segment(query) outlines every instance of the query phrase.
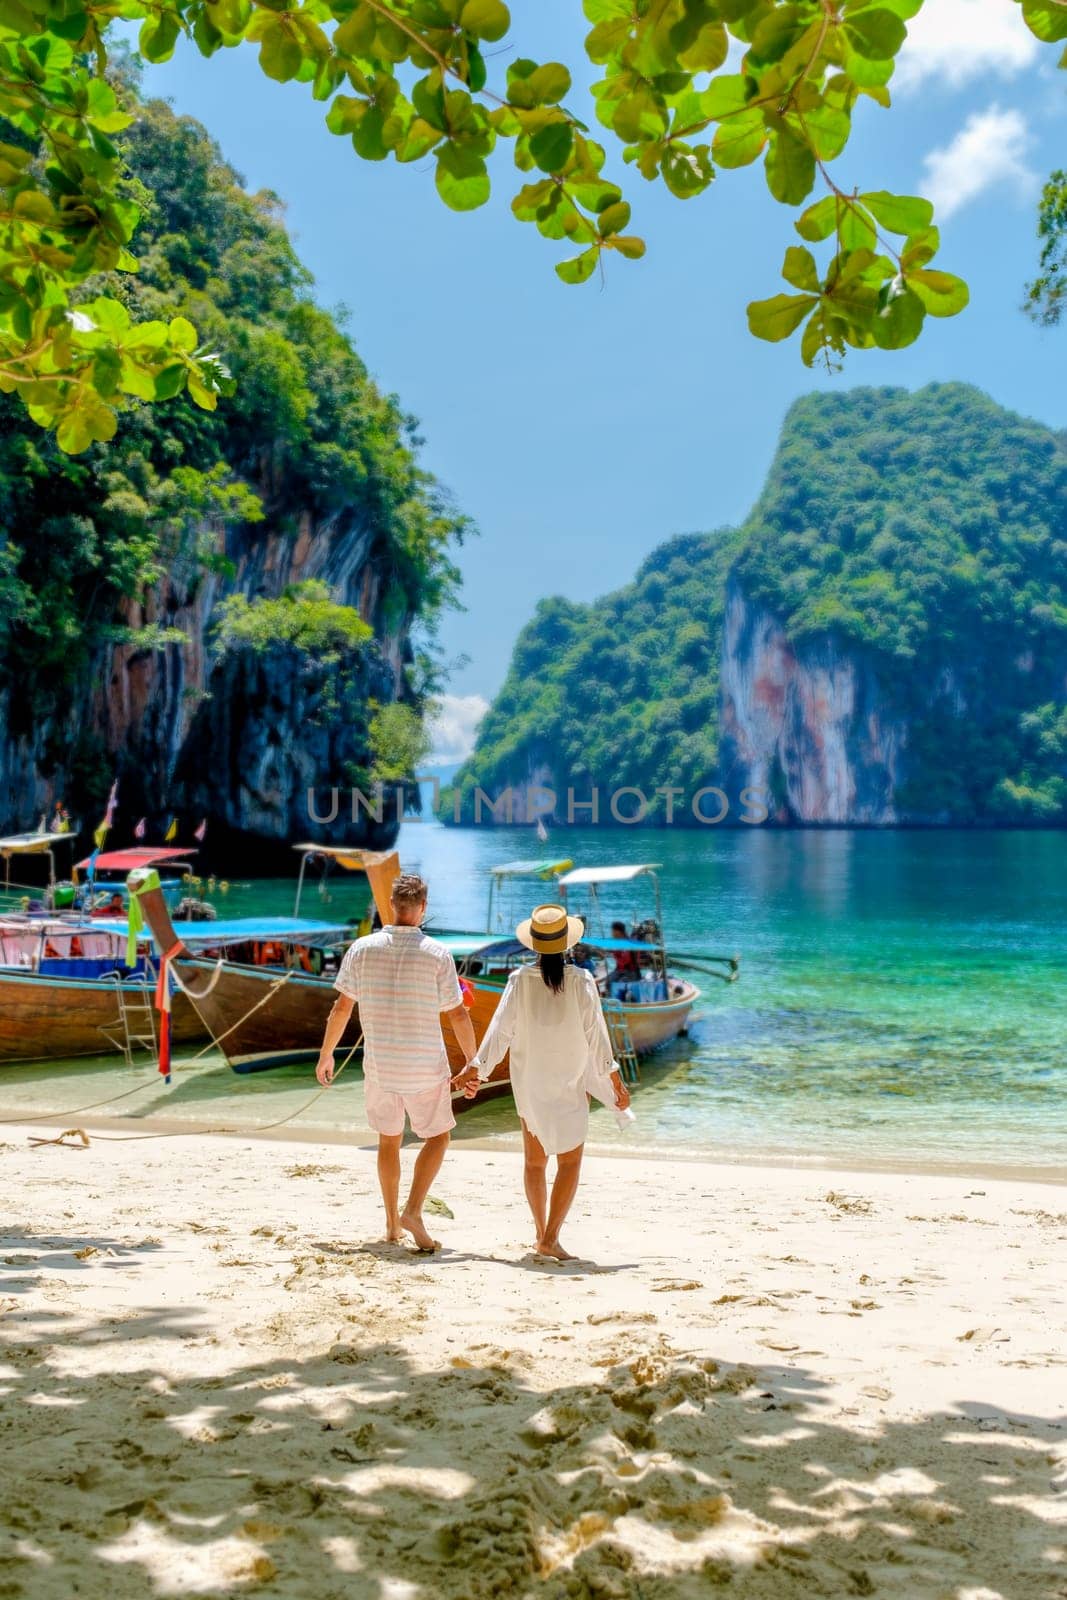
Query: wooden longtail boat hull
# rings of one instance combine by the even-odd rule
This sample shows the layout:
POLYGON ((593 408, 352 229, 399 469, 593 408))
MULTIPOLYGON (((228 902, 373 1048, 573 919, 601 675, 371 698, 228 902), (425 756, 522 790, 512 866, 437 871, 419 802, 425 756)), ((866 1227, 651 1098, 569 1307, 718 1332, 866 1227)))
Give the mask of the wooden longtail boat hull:
MULTIPOLYGON (((235 1071, 245 1073, 269 1069, 283 1064, 317 1059, 329 1014, 337 995, 331 979, 298 972, 285 974, 269 969, 225 963, 218 970, 214 962, 181 958, 174 966, 186 998, 196 1009, 206 1029, 235 1071)), ((484 1036, 503 989, 476 985, 470 1013, 478 1042, 484 1036)), ((360 1037, 359 1015, 356 1007, 336 1054, 341 1059, 360 1037)), ((458 1070, 464 1060, 450 1033, 446 1028, 446 1047, 452 1067, 458 1070)))
MULTIPOLYGON (((100 979, 59 978, 15 969, 0 969, 0 1062, 51 1060, 116 1052, 122 1029, 116 984, 100 979)), ((187 1043, 206 1038, 207 1029, 181 994, 174 996, 172 1011, 172 1042, 187 1043)), ((140 1004, 145 991, 140 986, 128 986, 128 997, 140 1004)))

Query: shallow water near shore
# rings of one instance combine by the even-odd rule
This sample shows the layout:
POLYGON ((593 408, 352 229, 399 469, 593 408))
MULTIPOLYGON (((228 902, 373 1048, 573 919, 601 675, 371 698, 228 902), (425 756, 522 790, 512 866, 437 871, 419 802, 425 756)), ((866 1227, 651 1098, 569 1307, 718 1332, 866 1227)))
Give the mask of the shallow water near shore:
MULTIPOLYGON (((605 1113, 594 1113, 592 1139, 614 1148, 708 1155, 719 1159, 999 1169, 1067 1179, 1067 834, 1047 832, 771 832, 760 830, 561 830, 539 847, 529 829, 452 830, 416 823, 405 825, 399 844, 404 867, 424 872, 431 884, 431 923, 441 928, 486 926, 489 866, 514 858, 571 858, 582 866, 644 860, 660 863, 668 945, 687 952, 741 954, 741 980, 731 985, 693 973, 704 993, 688 1034, 643 1064, 634 1131, 622 1137, 605 1113)), ((307 1106, 315 1085, 308 1066, 237 1078, 211 1053, 179 1067, 168 1090, 145 1065, 129 1070, 114 1060, 0 1068, 2 1115, 80 1107, 130 1090, 125 1100, 97 1108, 100 1116, 165 1117, 173 1123, 254 1130, 299 1113, 283 1130, 291 1136, 365 1131, 361 1075, 352 1067, 335 1088, 307 1106)), ((233 887, 219 904, 227 916, 292 910, 293 883, 267 880, 233 887)), ((361 882, 334 876, 323 886, 309 879, 302 908, 305 915, 345 916, 360 903, 361 882)), ((507 1098, 472 1108, 461 1117, 459 1139, 493 1141, 514 1134, 514 1108, 507 1098)), ((632 920, 652 910, 640 879, 605 896, 602 915, 632 920)), ((500 909, 513 920, 552 890, 524 883, 500 909)))

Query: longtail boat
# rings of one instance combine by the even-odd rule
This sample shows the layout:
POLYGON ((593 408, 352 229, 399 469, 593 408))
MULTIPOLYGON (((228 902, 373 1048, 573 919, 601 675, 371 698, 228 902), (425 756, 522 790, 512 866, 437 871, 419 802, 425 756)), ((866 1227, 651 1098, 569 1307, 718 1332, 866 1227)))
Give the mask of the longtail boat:
MULTIPOLYGON (((311 972, 294 963, 283 971, 248 962, 212 961, 197 952, 187 935, 176 932, 161 895, 147 890, 139 895, 144 914, 161 951, 169 953, 174 978, 235 1072, 248 1073, 317 1057, 329 1013, 336 998, 332 974, 311 972)), ((609 958, 625 950, 652 975, 629 983, 626 992, 607 995, 609 1022, 622 1017, 621 1033, 634 1055, 647 1053, 684 1032, 700 991, 690 981, 669 976, 662 938, 615 939, 588 937, 587 950, 609 992, 612 988, 609 958)), ((529 953, 511 935, 429 931, 451 951, 467 987, 469 1009, 477 1041, 484 1037, 514 964, 529 960, 529 953)), ((382 853, 301 846, 309 854, 320 852, 350 869, 366 872, 381 922, 390 920, 389 894, 400 865, 395 851, 382 853)), ((583 875, 566 884, 566 873, 556 879, 561 891, 654 874, 654 868, 644 865, 631 869, 578 869, 583 875)), ((342 1056, 360 1037, 357 1009, 338 1049, 342 1056)), ((484 1093, 507 1088, 507 1059, 495 1071, 484 1093)), ((463 1065, 458 1048, 448 1031, 445 1044, 453 1067, 463 1065)), ((542 882, 551 876, 537 863, 542 882)))
MULTIPOLYGON (((0 1062, 46 1060, 157 1048, 158 1020, 151 1015, 159 963, 152 954, 151 932, 140 933, 136 965, 127 966, 129 924, 123 919, 9 915, 0 919, 0 1062)), ((260 969, 272 983, 285 976, 285 960, 308 960, 308 953, 346 945, 352 936, 347 924, 285 917, 266 917, 177 924, 184 942, 204 960, 209 985, 219 964, 211 957, 275 963, 260 969)), ((187 1043, 209 1039, 211 1031, 190 999, 176 986, 171 1005, 171 1042, 187 1043)))
MULTIPOLYGON (((142 955, 133 969, 126 965, 126 926, 76 920, 8 918, 0 924, 0 1063, 52 1060, 117 1052, 125 1053, 154 1027, 149 1015, 154 972, 149 959, 142 955)), ((203 1022, 182 996, 172 1012, 173 1038, 185 1044, 207 1037, 203 1022)))

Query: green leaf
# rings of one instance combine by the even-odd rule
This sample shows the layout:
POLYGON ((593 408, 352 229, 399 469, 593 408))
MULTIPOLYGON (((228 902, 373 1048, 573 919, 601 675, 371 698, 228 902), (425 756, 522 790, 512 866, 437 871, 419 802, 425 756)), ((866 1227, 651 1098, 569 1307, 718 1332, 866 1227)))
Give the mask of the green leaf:
POLYGON ((159 371, 155 377, 155 400, 164 400, 172 398, 180 392, 184 386, 186 380, 187 368, 183 362, 170 364, 159 371))
POLYGON ((874 61, 892 60, 905 40, 907 31, 901 18, 887 8, 879 7, 847 14, 844 23, 844 31, 853 50, 862 57, 874 61))
POLYGON ((834 160, 841 152, 847 143, 851 130, 851 119, 847 112, 822 102, 805 111, 803 117, 805 129, 811 139, 818 157, 825 161, 834 160))
POLYGON ((794 226, 802 238, 810 242, 818 242, 824 240, 834 233, 837 227, 839 203, 836 196, 832 194, 808 207, 795 222, 794 226))
POLYGON ((815 175, 815 158, 808 144, 793 133, 788 124, 782 123, 772 137, 765 165, 767 185, 774 198, 785 204, 795 204, 804 199, 814 185, 815 175))
POLYGON ((587 19, 594 24, 615 18, 629 18, 633 9, 632 0, 583 0, 583 10, 587 19))
POLYGON ((929 314, 939 317, 956 315, 965 308, 969 301, 969 291, 965 282, 954 275, 933 269, 924 268, 907 273, 907 283, 922 302, 929 314))
POLYGON ((894 295, 883 309, 873 320, 871 329, 876 345, 883 349, 900 349, 914 343, 921 333, 927 311, 922 301, 911 289, 904 288, 903 292, 894 295))
POLYGON ((465 211, 478 208, 488 200, 490 192, 490 182, 484 158, 455 144, 447 143, 438 150, 435 180, 437 190, 447 206, 456 211, 465 211))
POLYGON ((1024 20, 1033 33, 1044 42, 1054 42, 1067 38, 1067 8, 1053 0, 1022 0, 1022 8, 1024 20))
POLYGON ((631 215, 631 207, 627 202, 620 201, 605 208, 597 217, 597 227, 602 238, 619 232, 628 225, 631 215))
POLYGON ((877 243, 877 232, 873 220, 856 200, 845 199, 840 202, 840 220, 838 232, 842 248, 846 250, 873 250, 877 243))
POLYGON ((571 75, 561 63, 549 63, 539 66, 533 61, 524 58, 512 63, 508 70, 508 99, 516 108, 530 110, 543 105, 556 104, 563 100, 571 88, 571 75))
POLYGON ((791 246, 786 249, 782 272, 782 277, 796 288, 818 294, 822 287, 815 261, 810 252, 803 247, 791 246))
POLYGON ((699 106, 704 117, 719 120, 742 110, 748 98, 749 80, 741 75, 724 75, 715 78, 699 96, 699 106))
POLYGON ((940 237, 938 228, 930 227, 921 230, 907 239, 901 255, 901 265, 907 271, 923 267, 937 254, 940 247, 940 237))
POLYGON ((478 38, 494 42, 502 38, 509 30, 511 19, 507 7, 501 0, 466 0, 459 17, 460 26, 467 32, 478 38))
POLYGON ((610 246, 627 259, 641 259, 646 252, 645 241, 638 236, 615 235, 608 242, 610 246))
POLYGON ((118 424, 114 411, 90 389, 81 389, 76 394, 72 405, 60 416, 56 430, 56 441, 60 449, 69 454, 78 454, 95 441, 105 442, 113 437, 118 424))
POLYGON ((573 150, 573 129, 568 120, 560 119, 549 123, 532 136, 529 142, 530 151, 538 167, 547 173, 560 173, 565 167, 573 150))
POLYGON ((556 274, 565 284, 579 284, 588 280, 596 269, 600 253, 596 246, 592 246, 577 257, 558 263, 555 268, 556 274))
POLYGON ((661 169, 664 181, 669 190, 676 198, 687 199, 705 191, 715 177, 715 169, 707 146, 692 147, 682 144, 669 144, 663 152, 661 163, 661 169))
POLYGON ((763 150, 768 135, 762 112, 751 108, 721 123, 713 139, 712 156, 717 166, 729 169, 739 168, 754 162, 763 150))
POLYGON ((920 197, 894 195, 885 191, 862 194, 860 200, 882 226, 892 233, 902 235, 913 235, 930 226, 933 216, 933 207, 929 201, 920 197))
POLYGON ((289 30, 284 22, 278 22, 263 34, 260 50, 260 65, 265 75, 277 82, 287 82, 297 77, 303 58, 303 53, 299 43, 289 30))
POLYGON ((818 304, 818 295, 797 295, 779 294, 766 300, 752 302, 747 306, 748 327, 755 336, 770 342, 778 342, 790 336, 796 329, 811 309, 818 304))
POLYGON ((169 59, 173 53, 181 28, 178 16, 171 11, 165 11, 157 16, 149 17, 142 25, 138 38, 138 48, 147 60, 154 63, 160 63, 169 59))
POLYGON ((197 335, 194 327, 185 317, 179 316, 169 320, 169 343, 178 350, 193 351, 197 344, 197 335))

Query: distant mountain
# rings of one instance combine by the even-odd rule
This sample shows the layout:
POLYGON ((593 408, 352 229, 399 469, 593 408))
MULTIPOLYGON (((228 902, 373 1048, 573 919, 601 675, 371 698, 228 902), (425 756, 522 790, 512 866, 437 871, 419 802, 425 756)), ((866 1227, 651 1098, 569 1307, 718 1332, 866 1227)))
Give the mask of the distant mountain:
POLYGON ((556 821, 566 820, 566 794, 600 790, 603 822, 612 790, 633 785, 655 803, 648 819, 663 821, 666 803, 656 787, 678 786, 677 820, 691 820, 688 798, 703 786, 720 785, 737 820, 742 789, 764 792, 774 821, 811 824, 1067 823, 1067 442, 1061 434, 1007 411, 969 385, 945 384, 919 390, 869 389, 806 397, 790 408, 764 492, 741 529, 675 538, 652 553, 630 585, 590 605, 544 599, 517 641, 509 674, 443 809, 447 820, 472 821, 476 786, 490 796, 517 789, 513 816, 524 821, 530 784, 554 790, 556 821))

